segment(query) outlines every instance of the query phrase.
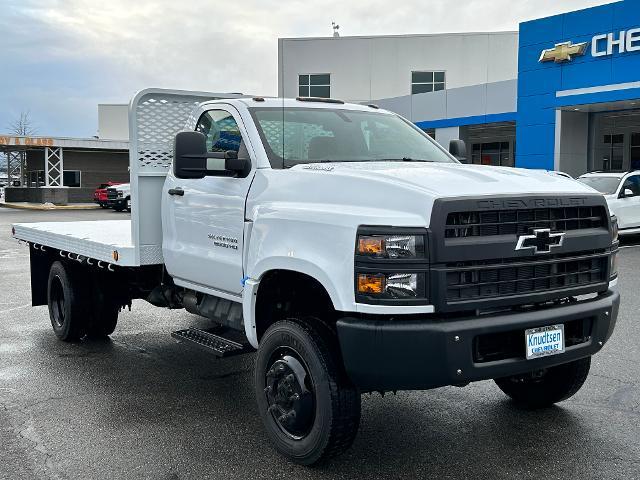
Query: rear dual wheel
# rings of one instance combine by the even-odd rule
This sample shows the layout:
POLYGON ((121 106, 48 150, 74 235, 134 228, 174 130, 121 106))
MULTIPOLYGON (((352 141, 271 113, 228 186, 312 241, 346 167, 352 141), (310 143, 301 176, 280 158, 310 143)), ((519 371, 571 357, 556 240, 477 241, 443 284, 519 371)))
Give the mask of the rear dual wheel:
POLYGON ((70 342, 79 340, 85 333, 83 320, 86 314, 84 310, 85 304, 81 285, 78 278, 70 275, 68 269, 61 262, 57 261, 51 265, 48 280, 48 304, 51 323, 55 334, 62 341, 70 342))
POLYGON ((255 379, 258 408, 269 438, 277 451, 295 463, 310 465, 338 455, 350 447, 357 433, 360 416, 360 393, 347 377, 342 366, 336 337, 329 327, 316 319, 290 319, 277 322, 268 329, 261 340, 256 361, 255 379))
POLYGON ((66 342, 78 341, 86 335, 92 338, 103 338, 113 333, 116 326, 119 308, 116 302, 94 282, 89 277, 86 273, 73 266, 57 261, 52 264, 49 272, 47 293, 50 319, 54 332, 59 339, 66 342))

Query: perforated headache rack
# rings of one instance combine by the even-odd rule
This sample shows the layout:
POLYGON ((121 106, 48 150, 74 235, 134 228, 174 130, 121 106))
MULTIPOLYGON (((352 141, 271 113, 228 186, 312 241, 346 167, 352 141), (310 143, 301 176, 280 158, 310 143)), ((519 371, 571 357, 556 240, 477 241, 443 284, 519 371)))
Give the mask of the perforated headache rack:
POLYGON ((241 98, 243 94, 232 94, 161 89, 152 88, 139 91, 130 102, 129 111, 130 155, 130 174, 132 207, 131 224, 131 237, 134 248, 135 265, 163 264, 162 248, 161 191, 164 179, 171 165, 174 136, 178 132, 195 125, 197 119, 193 118, 193 112, 200 103, 210 100, 226 98, 241 98))

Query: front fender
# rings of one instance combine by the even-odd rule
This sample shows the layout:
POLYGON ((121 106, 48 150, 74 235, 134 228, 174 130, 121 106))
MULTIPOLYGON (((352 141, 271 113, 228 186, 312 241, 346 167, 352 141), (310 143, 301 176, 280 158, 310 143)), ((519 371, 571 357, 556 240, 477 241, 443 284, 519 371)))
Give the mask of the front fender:
POLYGON ((332 225, 315 221, 296 219, 270 218, 256 218, 252 229, 248 249, 246 276, 250 279, 259 281, 266 272, 273 270, 289 270, 305 274, 315 279, 324 287, 330 298, 335 309, 342 311, 353 311, 355 302, 353 281, 355 233, 356 228, 342 225, 332 225))

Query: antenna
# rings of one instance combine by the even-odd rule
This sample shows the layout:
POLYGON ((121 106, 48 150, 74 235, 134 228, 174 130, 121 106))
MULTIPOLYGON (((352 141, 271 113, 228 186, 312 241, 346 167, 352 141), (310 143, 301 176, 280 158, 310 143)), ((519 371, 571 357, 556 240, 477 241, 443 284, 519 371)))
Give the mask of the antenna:
POLYGON ((332 21, 333 35, 333 37, 339 37, 339 30, 340 26, 336 24, 336 23, 332 21))

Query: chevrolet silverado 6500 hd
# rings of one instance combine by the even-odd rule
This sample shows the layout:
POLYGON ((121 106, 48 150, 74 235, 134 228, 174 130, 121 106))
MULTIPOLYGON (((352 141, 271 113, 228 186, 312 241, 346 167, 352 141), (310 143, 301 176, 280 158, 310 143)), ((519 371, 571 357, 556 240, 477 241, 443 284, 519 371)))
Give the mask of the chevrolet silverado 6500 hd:
POLYGON ((172 334, 181 342, 198 346, 220 357, 255 352, 256 403, 270 441, 281 454, 298 463, 311 464, 342 452, 352 444, 359 426, 361 393, 428 389, 490 379, 515 402, 528 408, 546 407, 574 395, 587 379, 591 357, 601 349, 613 332, 620 303, 616 285, 617 226, 602 195, 581 183, 545 172, 463 164, 405 118, 375 107, 314 98, 283 99, 152 89, 140 92, 130 103, 132 220, 23 224, 13 225, 14 237, 30 244, 32 305, 47 305, 54 332, 63 342, 113 333, 120 309, 141 298, 158 307, 179 308, 209 318, 218 330, 187 329, 172 334))

